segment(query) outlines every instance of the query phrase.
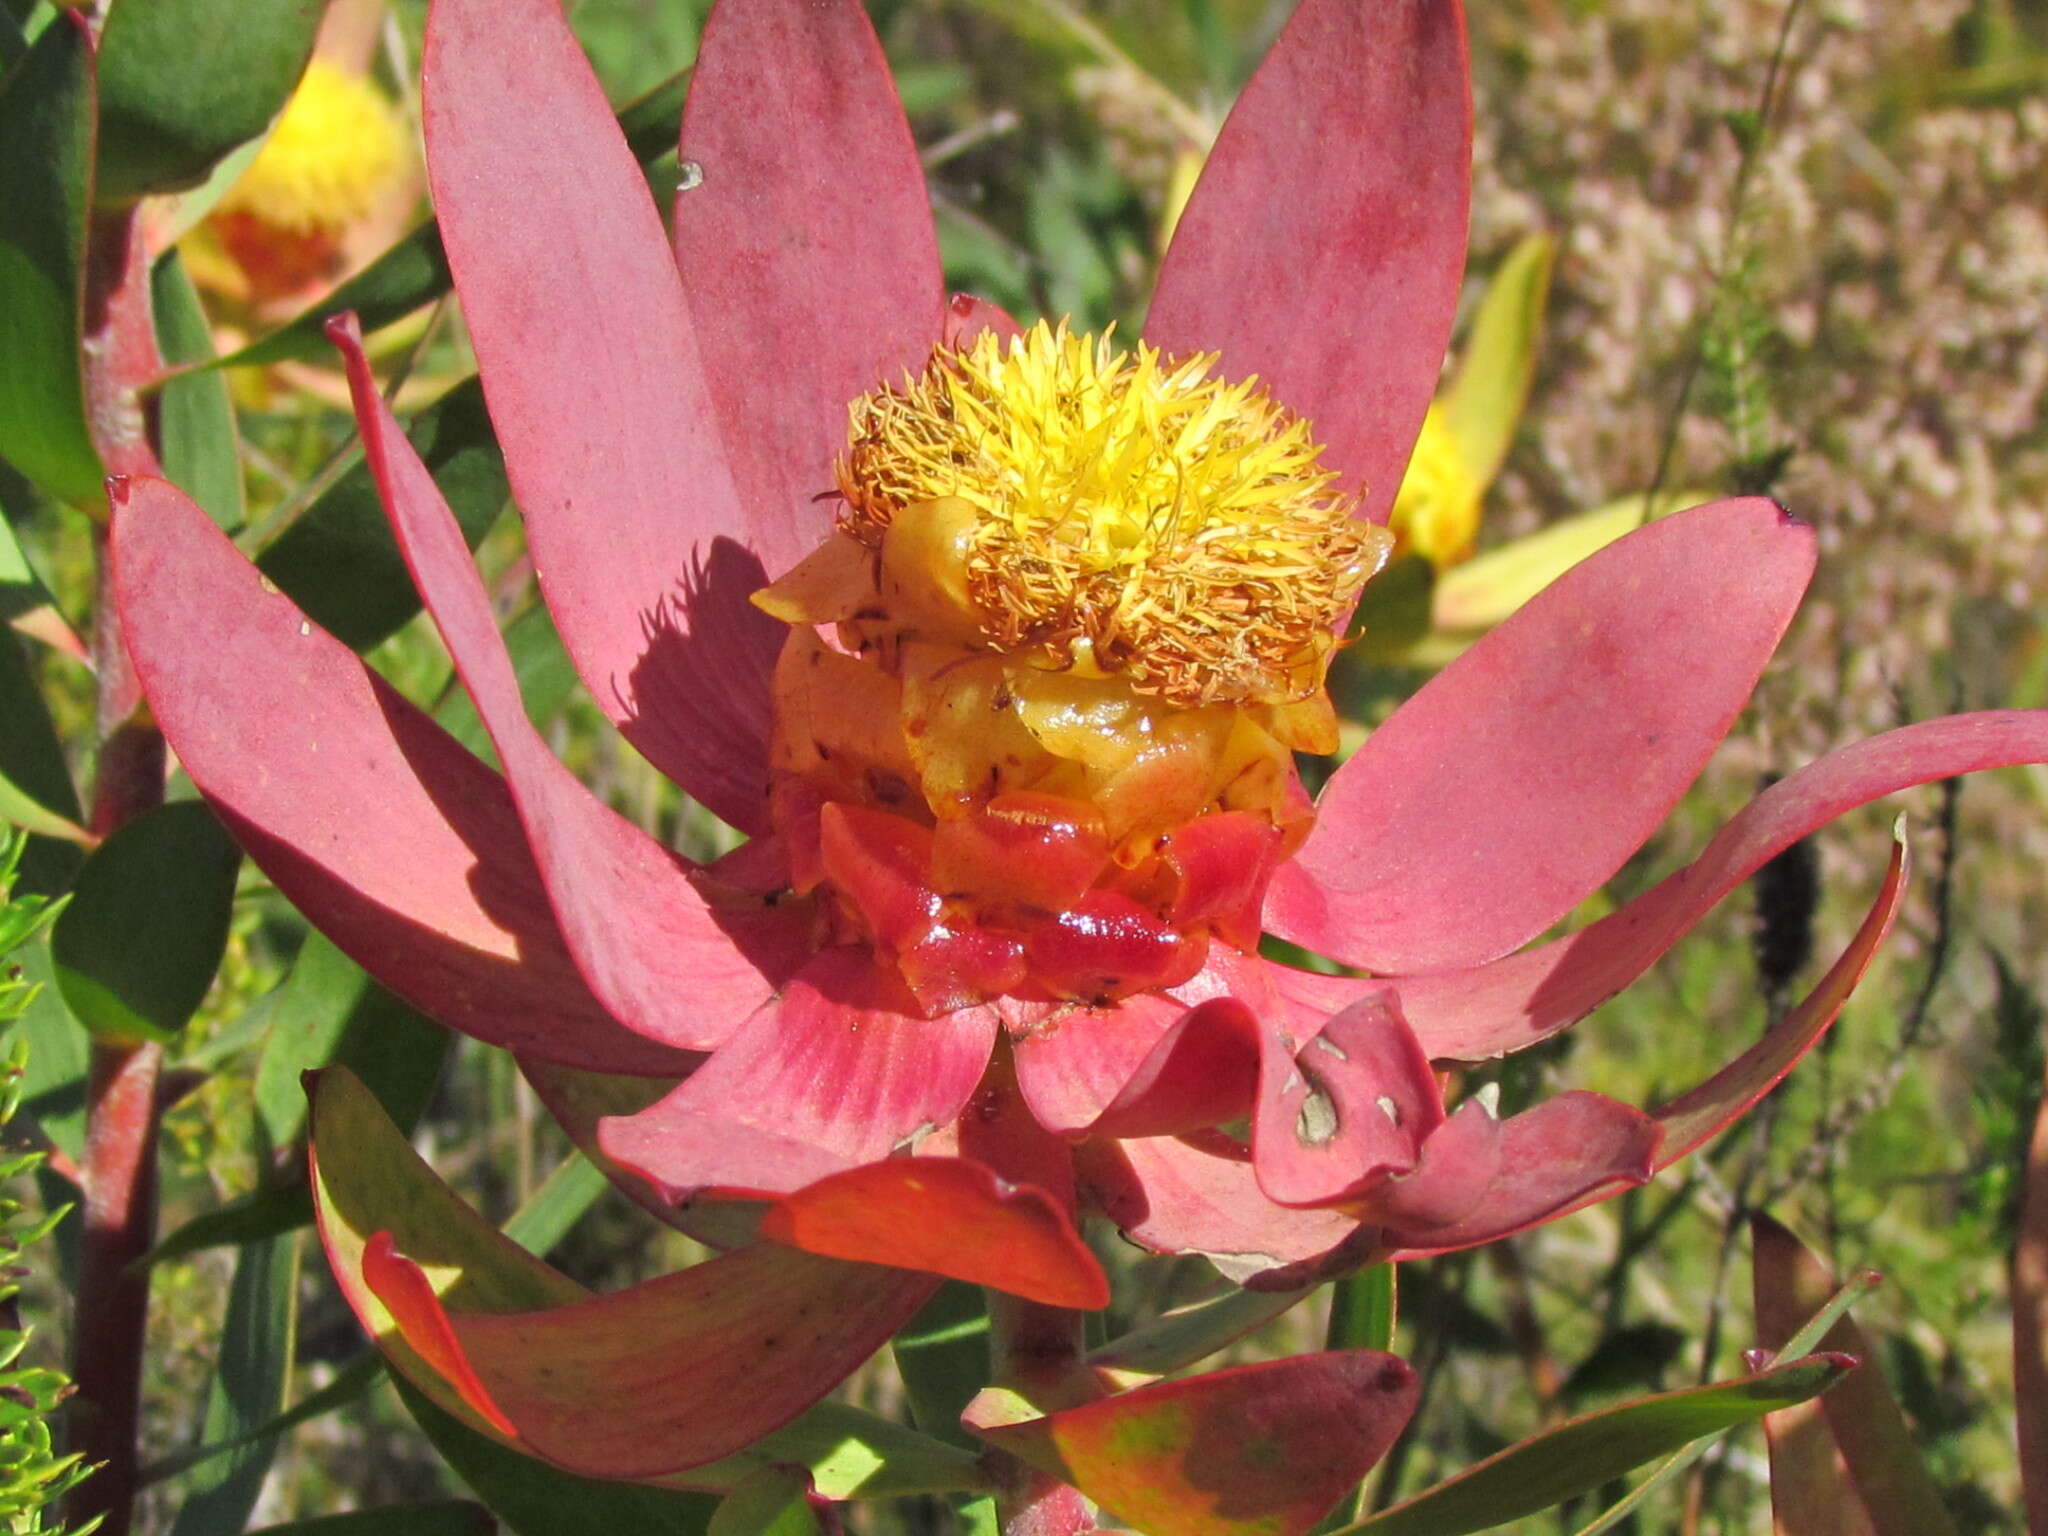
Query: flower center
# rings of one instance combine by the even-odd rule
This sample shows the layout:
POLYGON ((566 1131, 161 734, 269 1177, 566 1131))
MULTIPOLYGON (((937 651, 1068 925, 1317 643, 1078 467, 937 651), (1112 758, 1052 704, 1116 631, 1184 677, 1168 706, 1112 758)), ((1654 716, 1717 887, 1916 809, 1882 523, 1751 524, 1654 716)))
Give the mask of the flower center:
POLYGON ((1213 357, 1176 362, 1042 325, 1010 341, 985 333, 963 350, 941 349, 922 374, 853 403, 849 450, 836 471, 844 508, 837 533, 754 601, 794 626, 777 668, 772 811, 797 891, 822 891, 828 940, 865 942, 890 959, 933 1012, 1003 996, 1097 1003, 1186 981, 1202 964, 1211 940, 1253 948, 1267 879, 1305 836, 1313 816, 1292 753, 1333 750, 1337 733, 1322 681, 1342 617, 1393 542, 1337 491, 1309 429, 1254 385, 1212 379, 1213 357))
POLYGON ((261 150, 221 200, 223 211, 244 211, 282 229, 300 233, 338 230, 365 216, 402 167, 407 152, 404 131, 394 109, 373 85, 317 58, 311 62, 261 150))
POLYGON ((404 171, 410 152, 404 125, 392 104, 370 83, 317 58, 312 61, 256 157, 223 196, 209 223, 259 299, 284 295, 324 277, 337 260, 344 232, 371 212, 404 171))
POLYGON ((1136 691, 1193 707, 1223 700, 1272 702, 1304 698, 1319 689, 1336 628, 1385 554, 1379 530, 1355 518, 1355 500, 1338 492, 1304 421, 1289 414, 1251 381, 1214 379, 1214 354, 1169 363, 1149 346, 1121 353, 1107 337, 1080 336, 1041 323, 1013 342, 986 331, 964 351, 939 354, 921 376, 865 396, 853 405, 851 448, 839 467, 843 530, 876 551, 905 510, 951 498, 962 505, 949 516, 959 586, 983 642, 1003 652, 1039 651, 1047 665, 1126 675, 1136 691))

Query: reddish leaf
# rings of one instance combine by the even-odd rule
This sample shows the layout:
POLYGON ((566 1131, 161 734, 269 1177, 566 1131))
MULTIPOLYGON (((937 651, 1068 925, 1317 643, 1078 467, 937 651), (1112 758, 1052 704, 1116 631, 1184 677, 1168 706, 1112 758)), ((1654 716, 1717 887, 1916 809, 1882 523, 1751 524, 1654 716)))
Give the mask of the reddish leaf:
POLYGON ((1253 1122, 1252 1155, 1260 1187, 1271 1200, 1288 1206, 1338 1205, 1387 1177, 1414 1170, 1422 1142, 1444 1122, 1444 1107, 1428 1062, 1400 1014, 1391 989, 1355 1003, 1326 1021, 1313 1037, 1298 1045, 1270 1029, 1262 1032, 1259 1098, 1253 1122))
POLYGON ((1075 1135, 1090 1130, 1125 1090, 1170 1029, 1187 1011, 1184 1004, 1159 994, 1141 993, 1108 1008, 1076 1008, 1040 1019, 1020 1019, 1014 1005, 1009 1005, 1018 1086, 1036 1122, 1056 1134, 1075 1135))
MULTIPOLYGON (((1477 1060, 1534 1045, 1563 1029, 1629 984, 1672 946, 1713 906, 1772 857, 1845 811, 1908 787, 1970 771, 2048 761, 2048 712, 2001 711, 1951 716, 1881 734, 1823 757, 1772 786, 1722 828, 1697 860, 1623 908, 1578 933, 1489 965, 1400 981, 1403 1009, 1434 1059, 1477 1060)), ((1288 972, 1287 984, 1330 1000, 1361 990, 1367 983, 1288 972)))
POLYGON ((1110 1291, 1102 1270, 1057 1202, 1038 1188, 1010 1185, 976 1162, 953 1158, 899 1157, 846 1170, 800 1189, 771 1206, 762 1219, 761 1235, 817 1254, 921 1270, 999 1289, 1050 1306, 1093 1310, 1108 1305, 1110 1291))
POLYGON ((1314 829, 1294 860, 1276 872, 1267 901, 1267 926, 1286 939, 1378 974, 1474 965, 1513 949, 1562 916, 1607 879, 1665 818, 1735 720, 1797 605, 1813 566, 1813 535, 1766 500, 1747 499, 1698 508, 1647 526, 1582 563, 1478 643, 1397 710, 1336 773, 1321 797, 1314 829))
POLYGON ((339 1068, 320 1075, 314 1089, 312 1167, 321 1237, 346 1298, 395 1366, 439 1404, 477 1428, 506 1435, 525 1450, 588 1476, 650 1477, 706 1463, 754 1443, 814 1403, 921 1305, 936 1282, 907 1272, 823 1259, 771 1244, 747 1249, 617 1294, 592 1296, 488 1227, 428 1170, 356 1078, 339 1068))
POLYGON ((1596 1187, 1620 1180, 1636 1182, 1684 1157, 1745 1113, 1789 1073, 1833 1021, 1889 930, 1904 891, 1905 847, 1896 843, 1888 873, 1876 900, 1850 944, 1811 993, 1755 1045, 1706 1082, 1645 1118, 1639 1112, 1593 1094, 1567 1094, 1503 1125, 1502 1178, 1479 1208, 1450 1229, 1403 1235, 1414 1246, 1396 1258, 1408 1258, 1484 1243, 1605 1199, 1596 1187), (1518 1150, 1507 1142, 1519 1122, 1532 1122, 1527 1135, 1535 1137, 1538 1110, 1562 1117, 1543 1128, 1542 1146, 1518 1150), (1580 1196, 1561 1187, 1575 1159, 1593 1176, 1606 1158, 1609 1172, 1586 1183, 1580 1196), (1566 1112, 1552 1107, 1575 1099, 1593 1102, 1566 1112))
POLYGON ((1046 793, 1023 791, 995 795, 984 804, 968 807, 939 819, 933 842, 931 877, 942 892, 1005 900, 1058 913, 1083 899, 1110 858, 1110 849, 1101 811, 1089 803, 1046 793))
POLYGON ((1266 1289, 1308 1282, 1292 1273, 1332 1253, 1358 1233, 1356 1220, 1337 1211, 1317 1209, 1296 1210, 1274 1204, 1260 1191, 1249 1160, 1168 1137, 1086 1143, 1075 1150, 1077 1174, 1089 1201, 1137 1243, 1160 1252, 1207 1254, 1232 1280, 1266 1289))
POLYGON ((1400 1231, 1441 1230, 1468 1218, 1498 1188, 1503 1156, 1503 1129, 1488 1103, 1476 1096, 1467 1099, 1423 1144, 1414 1170, 1391 1178, 1373 1191, 1359 1209, 1360 1219, 1400 1231))
POLYGON ((393 1249, 389 1234, 378 1234, 365 1249, 363 1280, 388 1308, 407 1341, 436 1369, 453 1349, 446 1374, 471 1408, 542 1458, 585 1476, 646 1479, 731 1456, 796 1417, 868 1356, 927 1300, 937 1281, 870 1265, 852 1265, 769 1244, 741 1250, 623 1291, 537 1312, 464 1314, 445 1311, 422 1270, 393 1249))
POLYGON ((905 990, 863 951, 839 948, 821 953, 792 981, 775 1006, 755 1014, 703 1067, 658 1103, 634 1116, 602 1122, 598 1140, 608 1156, 643 1175, 674 1200, 701 1188, 770 1195, 790 1192, 841 1169, 883 1157, 915 1135, 953 1120, 972 1093, 990 1054, 996 1020, 986 1009, 966 1009, 933 1020, 920 1017, 905 990))
MULTIPOLYGON (((1773 1507, 1784 1536, 1850 1535, 1860 1529, 1882 1536, 1954 1536, 1954 1527, 1861 1329, 1845 1315, 1821 1338, 1818 1349, 1851 1355, 1866 1363, 1819 1398, 1819 1411, 1846 1464, 1846 1480, 1835 1470, 1833 1457, 1808 1459, 1807 1472, 1820 1474, 1821 1487, 1796 1488, 1788 1466, 1782 1479, 1780 1441, 1788 1410, 1765 1419, 1771 1438, 1773 1507), (1784 1517, 1803 1497, 1808 1510, 1825 1514, 1821 1523, 1791 1523, 1784 1517)), ((1779 1350, 1836 1289, 1832 1278, 1791 1232, 1768 1216, 1752 1216, 1754 1298, 1759 1342, 1768 1349, 1779 1350)))
POLYGON ((1753 1047, 1702 1085, 1654 1112, 1665 1135, 1658 1154, 1658 1167, 1668 1166, 1728 1127, 1782 1080, 1831 1025, 1889 932, 1903 896, 1908 865, 1906 844, 1895 841, 1885 880, 1853 939, 1815 988, 1753 1047))
POLYGON ((1179 985, 1201 968, 1207 941, 1171 928, 1130 898, 1112 890, 1095 890, 1050 920, 1035 925, 1026 936, 1026 951, 1032 980, 1057 996, 1090 1002, 1179 985))
POLYGON ((784 630, 746 600, 791 550, 757 545, 752 510, 736 493, 673 257, 644 180, 555 0, 433 0, 423 59, 423 109, 432 200, 545 596, 567 647, 595 701, 650 760, 721 817, 750 832, 765 826, 770 673, 784 630))
POLYGON ((1456 0, 1397 0, 1370 6, 1351 0, 1305 0, 1244 90, 1178 223, 1144 327, 1145 339, 1171 354, 1220 350, 1226 375, 1257 374, 1283 404, 1309 418, 1346 486, 1365 491, 1365 515, 1384 523, 1441 368, 1464 266, 1469 178, 1470 112, 1463 20, 1456 0))
POLYGON ((1223 812, 1204 815, 1174 832, 1163 856, 1181 879, 1167 918, 1183 929, 1201 921, 1211 923, 1223 941, 1248 952, 1256 948, 1261 932, 1261 908, 1280 842, 1280 832, 1263 816, 1247 812, 1223 812))
POLYGON ((797 912, 761 907, 711 908, 692 881, 693 867, 591 795, 555 757, 529 719, 487 595, 451 510, 377 388, 352 314, 329 323, 328 334, 343 353, 367 457, 408 567, 506 768, 515 804, 566 939, 594 990, 616 1017, 651 1038, 683 1050, 708 1050, 720 1044, 796 970, 808 949, 808 920, 797 912))
POLYGON ((1418 1390, 1413 1370, 1393 1355, 1360 1351, 1303 1355, 1147 1386, 1029 1421, 975 1428, 982 1437, 1039 1469, 1067 1480, 1111 1513, 1151 1536, 1302 1536, 1380 1460, 1415 1409, 1418 1390))
POLYGON ((859 0, 748 0, 714 7, 703 36, 683 115, 680 156, 697 170, 675 202, 675 252, 728 460, 751 521, 751 543, 778 577, 826 534, 831 518, 816 499, 833 487, 832 459, 846 447, 849 402, 866 391, 923 367, 940 335, 945 297, 923 171, 885 62, 859 0))
POLYGON ((375 676, 352 652, 313 625, 245 560, 196 505, 167 483, 135 478, 115 497, 115 590, 131 654, 159 723, 183 765, 250 854, 294 904, 379 981, 425 1013, 490 1043, 590 1069, 655 1074, 677 1072, 689 1058, 619 1026, 587 990, 564 946, 504 782, 375 676))
POLYGON ((1386 1242, 1434 1252, 1482 1244, 1544 1222, 1614 1193, 1615 1184, 1640 1185, 1652 1175, 1659 1144, 1659 1126, 1640 1111, 1602 1095, 1567 1091, 1501 1123, 1495 1175, 1473 1207, 1448 1224, 1430 1227, 1402 1225, 1386 1234, 1386 1242))
POLYGON ((950 298, 943 321, 943 345, 958 350, 965 349, 982 331, 994 331, 1006 339, 1022 335, 1021 327, 1003 308, 991 302, 966 293, 955 293, 950 298))
POLYGON ((1237 1119, 1251 1112, 1257 1091, 1262 1034, 1258 1019, 1243 1004, 1232 998, 1217 998, 1185 1011, 1137 1066, 1115 1098, 1088 1129, 1091 1136, 1140 1137, 1177 1135, 1237 1119))

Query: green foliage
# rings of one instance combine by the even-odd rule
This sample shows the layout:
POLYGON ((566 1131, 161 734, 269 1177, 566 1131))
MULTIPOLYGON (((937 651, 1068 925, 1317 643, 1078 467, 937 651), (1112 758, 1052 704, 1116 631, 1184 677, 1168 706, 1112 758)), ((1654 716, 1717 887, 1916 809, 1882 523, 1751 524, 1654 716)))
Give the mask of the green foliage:
POLYGON ((127 1041, 171 1039, 187 1023, 213 982, 224 952, 240 852, 204 804, 185 802, 163 806, 128 823, 94 851, 82 870, 71 902, 52 933, 58 983, 73 1014, 96 1036, 127 1041))
MULTIPOLYGON (((77 1455, 56 1454, 49 1421, 71 1389, 62 1372, 21 1363, 31 1335, 20 1324, 17 1301, 24 1270, 19 1265, 25 1249, 44 1238, 65 1213, 62 1209, 34 1219, 10 1192, 43 1161, 41 1154, 18 1152, 0 1149, 0 1529, 10 1533, 48 1532, 61 1536, 63 1526, 44 1523, 43 1510, 89 1474, 77 1455)), ((9 963, 8 957, 53 918, 61 904, 31 895, 12 896, 13 884, 26 841, 25 833, 0 836, 0 1030, 22 1017, 35 991, 9 963)), ((4 1132, 19 1104, 28 1042, 12 1035, 0 1060, 0 1132, 4 1132)))
POLYGON ((98 199, 111 203, 194 185, 228 152, 263 132, 282 107, 306 65, 327 0, 122 0, 110 9, 99 44, 103 96, 100 129, 98 199))
POLYGON ((0 85, 0 253, 0 383, 0 454, 49 495, 82 504, 98 500, 102 470, 87 428, 80 344, 83 321, 82 267, 92 183, 92 149, 97 97, 91 50, 82 26, 64 17, 47 28, 0 85))

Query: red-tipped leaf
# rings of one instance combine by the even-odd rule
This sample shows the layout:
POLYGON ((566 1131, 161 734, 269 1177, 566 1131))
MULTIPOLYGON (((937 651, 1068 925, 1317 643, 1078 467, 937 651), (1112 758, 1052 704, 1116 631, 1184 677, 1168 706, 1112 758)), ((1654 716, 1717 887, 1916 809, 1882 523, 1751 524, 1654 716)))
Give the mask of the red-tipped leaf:
POLYGON ((1266 905, 1267 925, 1282 937, 1375 973, 1444 970, 1491 960, 1535 936, 1609 878, 1666 817, 1734 722, 1797 606, 1814 564, 1813 533, 1761 498, 1714 503, 1647 526, 1582 563, 1468 651, 1406 703, 1338 770, 1319 800, 1316 826, 1295 859, 1275 873, 1266 905))
POLYGON ((1384 1456, 1415 1409, 1419 1387, 1413 1369, 1393 1355, 1361 1351, 1302 1355, 1146 1386, 1020 1423, 973 1426, 984 1439, 1072 1485, 1120 1519, 1151 1536, 1302 1536, 1384 1456))
POLYGON ((748 831, 765 826, 770 672, 783 629, 747 602, 787 549, 758 546, 753 509, 737 494, 667 238, 640 171, 555 0, 433 0, 423 54, 423 111, 429 175, 444 244, 544 593, 567 648, 595 701, 650 760, 721 817, 748 831))
POLYGON ((309 620, 251 566, 194 503, 165 482, 135 478, 115 498, 115 589, 129 648, 157 719, 184 766, 250 854, 301 911, 379 981, 428 1015, 490 1043, 593 1070, 655 1074, 678 1071, 687 1057, 621 1027, 588 991, 565 948, 504 782, 309 620))
POLYGON ((1464 263, 1468 210, 1471 119, 1463 18, 1456 0, 1304 0, 1239 98, 1179 222, 1143 329, 1146 340, 1171 354, 1220 351, 1225 375, 1256 374, 1282 403, 1309 419, 1346 487, 1365 490, 1364 515, 1384 523, 1439 373, 1449 339, 1464 263))
POLYGON ((1009 1184, 978 1163, 956 1158, 898 1157, 833 1174, 774 1203, 762 1217, 761 1235, 817 1254, 916 1269, 1002 1290, 1050 1306, 1093 1310, 1109 1304, 1108 1281, 1059 1203, 1042 1190, 1009 1184))
POLYGON ((567 942, 596 994, 630 1028, 677 1049, 707 1050, 723 1042, 803 962, 808 925, 800 915, 760 906, 712 908, 692 881, 693 868, 594 797, 554 756, 529 719, 488 598, 453 515, 377 388, 352 315, 330 323, 328 333, 343 353, 369 463, 409 569, 506 768, 514 800, 567 942))
POLYGON ((781 575, 829 531, 831 514, 817 499, 833 488, 832 459, 846 447, 849 403, 860 394, 922 368, 941 333, 945 296, 922 168, 878 42, 859 0, 730 0, 714 7, 703 36, 682 120, 680 157, 691 168, 675 207, 675 253, 710 395, 755 543, 772 575, 781 575))

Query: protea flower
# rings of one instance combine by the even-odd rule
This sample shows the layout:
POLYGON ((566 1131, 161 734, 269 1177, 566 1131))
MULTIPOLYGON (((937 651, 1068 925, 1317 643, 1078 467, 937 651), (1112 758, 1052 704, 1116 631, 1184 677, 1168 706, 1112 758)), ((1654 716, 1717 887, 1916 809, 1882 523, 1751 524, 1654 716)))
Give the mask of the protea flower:
POLYGON ((351 0, 329 12, 305 73, 254 158, 183 246, 200 282, 224 296, 263 311, 305 296, 362 262, 401 232, 419 195, 417 155, 408 123, 372 77, 369 69, 382 18, 382 0, 351 0))
POLYGON ((632 745, 749 841, 710 868, 690 864, 584 791, 534 732, 458 532, 341 326, 366 446, 407 558, 506 769, 498 778, 298 614, 171 487, 135 481, 116 500, 120 612, 157 717, 193 779, 285 894, 376 977, 447 1024, 515 1052, 569 1131, 646 1202, 686 1222, 731 1198, 765 1204, 758 1244, 639 1292, 570 1305, 545 1283, 436 1299, 434 1256, 328 1231, 346 1285, 407 1370, 499 1432, 580 1469, 640 1477, 726 1453, 803 1406, 949 1274, 1064 1308, 1101 1305, 1107 1289, 1073 1222, 1099 1212, 1150 1249, 1206 1252, 1241 1280, 1292 1287, 1374 1258, 1484 1243, 1646 1178, 1755 1102, 1825 1028, 1896 909, 1898 865, 1863 930, 1811 999, 1725 1073, 1657 1113, 1574 1092, 1502 1121, 1482 1096, 1446 1106, 1432 1063, 1484 1058, 1544 1040, 1626 985, 1763 860, 1846 807, 1942 774, 2048 757, 2048 719, 2021 712, 1960 717, 1894 732, 1793 773, 1733 821, 1695 864, 1586 931, 1526 950, 1648 838, 1726 734, 1794 610, 1815 558, 1812 533, 1764 500, 1725 501, 1661 520, 1590 558, 1431 681, 1308 800, 1292 756, 1335 744, 1322 678, 1349 610, 1390 542, 1381 527, 1436 380, 1463 263, 1469 120, 1462 20, 1453 0, 1304 0, 1230 118, 1178 228, 1140 338, 1089 337, 945 297, 919 164, 874 38, 855 0, 725 0, 709 20, 685 115, 673 249, 553 0, 435 0, 424 53, 428 168, 449 256, 544 595, 586 686, 632 745), (744 1399, 675 1365, 662 1412, 618 1452, 584 1424, 618 1379, 547 1370, 547 1342, 576 1338, 613 1371, 659 1374, 708 1293, 727 1358, 770 1359, 789 1307, 849 1315, 744 1399), (1331 977, 1261 959, 1262 929, 1367 974, 1331 977))

